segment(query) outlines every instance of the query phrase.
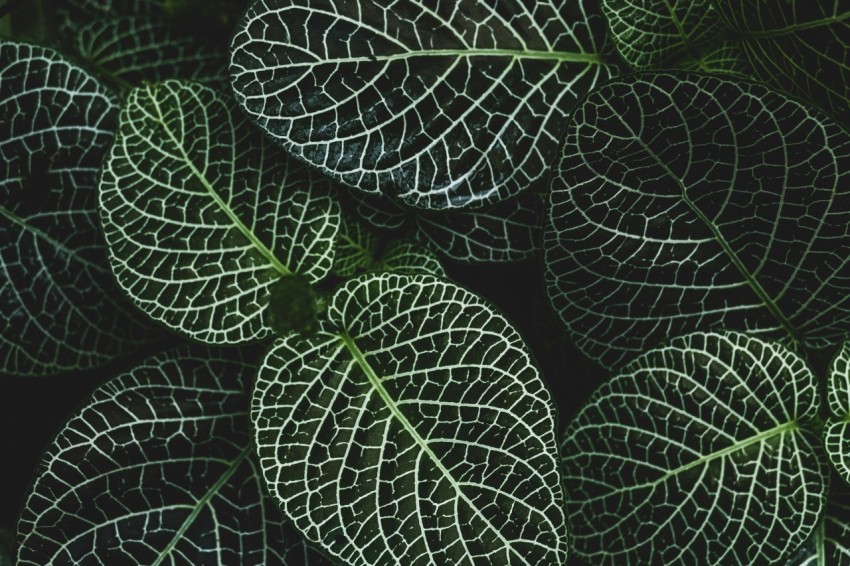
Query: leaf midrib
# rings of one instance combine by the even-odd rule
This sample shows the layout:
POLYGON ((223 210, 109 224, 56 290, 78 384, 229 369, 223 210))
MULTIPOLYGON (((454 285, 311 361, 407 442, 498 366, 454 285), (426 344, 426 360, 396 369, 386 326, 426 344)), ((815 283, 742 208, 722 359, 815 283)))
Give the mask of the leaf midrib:
POLYGON ((515 59, 548 60, 563 63, 575 62, 600 65, 604 63, 602 56, 597 53, 531 50, 489 49, 426 49, 428 50, 409 51, 393 54, 352 57, 330 58, 312 61, 286 63, 285 67, 310 67, 322 64, 337 64, 371 62, 389 62, 420 57, 501 57, 515 59))
POLYGON ((163 130, 174 145, 181 157, 201 183, 219 208, 224 212, 234 225, 275 269, 282 275, 292 275, 291 270, 279 260, 265 244, 259 240, 255 234, 247 227, 217 192, 205 176, 196 166, 176 136, 167 125, 158 100, 149 86, 147 90, 148 97, 156 110, 157 117, 152 117, 161 125, 163 130))
POLYGON ((460 485, 436 454, 432 450, 399 408, 382 383, 380 379, 350 335, 346 332, 340 332, 338 336, 354 359, 391 413, 409 434, 420 448, 443 474, 455 490, 458 495, 488 527, 492 529, 510 551, 516 555, 524 564, 531 566, 519 552, 506 540, 502 534, 481 511, 463 492, 460 485))
POLYGON ((753 445, 758 444, 770 438, 800 429, 800 427, 797 421, 789 421, 757 434, 742 441, 735 442, 728 446, 722 449, 696 459, 667 472, 659 478, 649 483, 649 485, 654 486, 691 469, 707 464, 711 462, 725 457, 753 445))
POLYGON ((709 230, 722 249, 727 257, 737 270, 744 278, 749 287, 759 298, 764 305, 795 343, 802 344, 803 340, 799 332, 791 323, 755 277, 746 267, 713 221, 704 214, 689 197, 687 193, 687 188, 681 178, 673 172, 661 158, 644 141, 622 117, 620 121, 638 143, 679 187, 683 201, 709 230))
POLYGON ((203 509, 218 492, 226 482, 230 479, 250 453, 252 449, 251 444, 241 451, 239 455, 234 459, 225 471, 219 478, 204 494, 196 503, 191 512, 186 518, 167 545, 157 557, 151 566, 159 566, 175 547, 188 530, 203 509))
POLYGON ((22 218, 2 205, 0 205, 0 215, 6 218, 13 223, 67 255, 67 256, 100 273, 108 273, 108 270, 103 266, 97 263, 90 261, 82 256, 78 251, 70 248, 58 241, 42 230, 28 223, 22 218))

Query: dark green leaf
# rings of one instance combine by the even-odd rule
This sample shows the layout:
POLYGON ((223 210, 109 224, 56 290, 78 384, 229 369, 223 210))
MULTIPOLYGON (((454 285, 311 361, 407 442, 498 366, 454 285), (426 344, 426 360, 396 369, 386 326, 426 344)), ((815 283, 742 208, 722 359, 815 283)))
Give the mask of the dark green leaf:
POLYGON ((255 368, 235 350, 219 351, 198 347, 158 355, 101 386, 61 430, 42 459, 18 526, 18 565, 70 564, 76 565, 129 564, 204 566, 285 565, 301 566, 324 563, 282 519, 279 511, 267 494, 254 459, 249 434, 247 387, 255 368))
POLYGON ((741 36, 748 60, 758 76, 769 84, 808 100, 821 107, 845 125, 850 127, 850 11, 850 5, 844 0, 761 0, 757 1, 714 0, 728 25, 741 36))
MULTIPOLYGON (((834 360, 830 370, 827 387, 827 399, 830 415, 824 431, 826 451, 840 478, 850 485, 850 343, 845 343, 834 360)), ((850 548, 850 540, 846 544, 850 548)))
POLYGON ((150 336, 147 329, 135 321, 115 286, 106 259, 106 247, 99 226, 97 211, 96 175, 113 136, 117 112, 116 102, 92 77, 50 49, 0 40, 0 251, 0 319, 4 320, 0 340, 0 373, 19 375, 46 375, 94 367, 136 349, 150 336))
POLYGON ((260 369, 251 410, 260 460, 271 494, 306 536, 352 566, 395 564, 565 564, 567 549, 560 478, 557 470, 553 407, 549 395, 520 337, 507 320, 474 294, 436 277, 369 274, 345 283, 332 297, 321 332, 309 340, 293 334, 276 341, 260 369))
POLYGON ((113 269, 119 282, 141 309, 157 320, 196 339, 210 343, 237 343, 260 339, 272 332, 265 317, 270 287, 279 277, 298 272, 314 284, 327 275, 333 263, 334 245, 340 221, 340 211, 328 180, 299 164, 271 144, 252 128, 228 99, 206 87, 192 83, 169 81, 132 90, 120 114, 118 134, 101 178, 101 212, 113 269))
POLYGON ((555 156, 568 113, 577 100, 609 73, 600 56, 604 46, 604 25, 591 2, 545 0, 460 0, 453 2, 402 0, 388 5, 380 0, 259 0, 249 9, 234 38, 231 65, 236 95, 251 117, 291 152, 342 182, 371 193, 383 193, 417 208, 443 209, 492 203, 545 184, 550 161, 555 156))
POLYGON ((784 337, 803 346, 820 347, 842 341, 850 331, 850 265, 844 260, 850 252, 850 135, 833 120, 783 95, 755 83, 695 73, 636 74, 612 81, 590 95, 576 111, 567 131, 564 153, 553 176, 550 215, 544 238, 549 296, 581 350, 610 368, 671 336, 719 326, 784 337))
POLYGON ((644 354, 597 391, 567 428, 562 446, 569 523, 576 553, 594 564, 775 564, 786 557, 813 533, 825 506, 829 470, 821 454, 817 434, 805 427, 817 418, 819 401, 816 381, 804 361, 781 346, 737 333, 721 334, 691 334, 644 354))

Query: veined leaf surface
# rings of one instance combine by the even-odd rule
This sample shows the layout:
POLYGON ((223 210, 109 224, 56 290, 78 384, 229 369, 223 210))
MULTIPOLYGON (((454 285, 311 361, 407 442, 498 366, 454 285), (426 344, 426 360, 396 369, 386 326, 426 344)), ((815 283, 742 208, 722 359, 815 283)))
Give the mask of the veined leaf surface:
POLYGON ((728 0, 713 0, 729 26, 741 37, 748 60, 760 78, 769 84, 812 102, 825 110, 845 125, 850 126, 850 12, 850 6, 845 0, 761 0, 757 2, 743 2, 728 0))
POLYGON ((695 70, 743 73, 747 68, 741 46, 729 37, 720 17, 711 0, 603 0, 601 6, 618 51, 629 66, 638 70, 683 67, 691 67, 695 70))
POLYGON ((81 57, 98 68, 123 81, 136 85, 144 81, 154 82, 174 78, 191 79, 206 83, 225 84, 227 74, 227 46, 210 39, 203 40, 175 30, 172 24, 162 17, 133 15, 95 19, 73 29, 74 48, 81 57))
POLYGON ((825 512, 815 531, 806 543, 794 552, 786 566, 847 566, 850 562, 850 486, 837 478, 833 478, 829 496, 825 512))
POLYGON ((829 117, 760 84, 718 76, 678 72, 637 74, 613 80, 591 94, 575 112, 567 131, 564 154, 553 176, 548 226, 543 230, 549 297, 579 346, 587 354, 612 368, 673 335, 719 327, 769 334, 816 348, 841 341, 850 333, 850 265, 845 260, 850 254, 850 135, 829 117))
POLYGON ((91 565, 99 564, 201 565, 291 565, 326 564, 291 527, 287 527, 273 501, 269 498, 254 460, 249 431, 247 387, 256 366, 242 358, 238 350, 218 351, 198 346, 156 356, 101 386, 58 434, 42 460, 18 526, 18 564, 42 566, 46 564, 91 565))
POLYGON ((483 300, 456 285, 425 275, 368 274, 348 282, 334 294, 320 333, 310 340, 293 334, 276 341, 262 366, 255 387, 252 415, 261 465, 272 494, 306 537, 321 544, 329 553, 353 565, 404 564, 564 564, 568 547, 560 479, 557 471, 553 408, 550 397, 517 332, 483 300))
POLYGON ((130 305, 123 304, 106 263, 106 246, 98 224, 96 175, 112 138, 118 109, 114 100, 91 76, 50 49, 0 39, 0 231, 0 318, 4 323, 0 338, 0 373, 18 375, 46 375, 94 367, 135 349, 149 337, 146 329, 132 318, 130 305))
POLYGON ((251 117, 291 152, 340 181, 371 193, 383 193, 414 207, 436 209, 481 205, 501 200, 545 183, 550 161, 555 156, 568 113, 576 101, 609 73, 599 54, 603 51, 604 25, 591 3, 577 1, 463 0, 452 2, 405 0, 393 3, 390 10, 383 1, 306 0, 261 0, 251 5, 233 41, 231 68, 236 96, 251 117))
POLYGON ((804 361, 780 345, 734 333, 698 334, 679 338, 638 358, 597 391, 568 427, 561 447, 570 527, 576 553, 595 564, 776 564, 809 538, 824 511, 829 471, 819 449, 817 435, 804 426, 817 417, 819 401, 816 381, 804 361))
POLYGON ((101 212, 112 265, 119 282, 140 308, 154 319, 207 343, 239 343, 261 338, 271 333, 265 312, 270 286, 280 277, 298 272, 313 283, 323 278, 332 267, 335 237, 340 224, 340 211, 327 180, 293 160, 262 137, 227 99, 207 87, 178 80, 137 88, 130 93, 120 116, 118 133, 101 179, 101 212))
MULTIPOLYGON (((827 422, 824 432, 826 450, 829 457, 842 480, 850 485, 850 343, 845 343, 833 362, 830 372, 827 389, 827 400, 831 416, 827 422)), ((850 539, 846 544, 850 548, 850 539)))

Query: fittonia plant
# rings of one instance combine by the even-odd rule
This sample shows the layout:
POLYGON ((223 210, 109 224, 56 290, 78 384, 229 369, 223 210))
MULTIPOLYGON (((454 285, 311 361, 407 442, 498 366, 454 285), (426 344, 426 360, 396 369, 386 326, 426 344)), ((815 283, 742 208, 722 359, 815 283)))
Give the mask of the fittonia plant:
POLYGON ((216 0, 46 0, 0 6, 0 109, 0 306, 6 325, 0 339, 0 370, 11 379, 61 381, 108 365, 115 373, 82 402, 48 445, 20 504, 14 553, 20 564, 283 564, 422 565, 655 564, 850 564, 850 134, 847 127, 850 8, 843 2, 620 0, 396 0, 216 0), (478 295, 486 283, 467 276, 517 261, 539 285, 503 280, 512 300, 496 304, 478 295), (601 385, 581 409, 550 394, 589 358, 601 385), (510 320, 543 304, 562 327, 510 320), (541 362, 553 346, 570 354, 560 368, 541 362))

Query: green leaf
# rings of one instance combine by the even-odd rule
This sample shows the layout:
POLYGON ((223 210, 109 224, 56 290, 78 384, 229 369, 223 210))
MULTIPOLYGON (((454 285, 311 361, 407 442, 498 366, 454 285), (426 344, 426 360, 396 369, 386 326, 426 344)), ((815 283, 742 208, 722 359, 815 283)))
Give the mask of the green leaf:
POLYGON ((150 338, 149 329, 133 319, 130 306, 124 303, 107 267, 106 248, 97 217, 96 174, 112 139, 117 112, 115 100, 91 76, 50 49, 0 39, 0 159, 0 318, 4 323, 0 338, 0 373, 15 375, 47 375, 92 368, 135 350, 150 338))
POLYGON ((307 538, 320 544, 331 554, 352 565, 403 564, 564 564, 568 553, 561 486, 556 461, 554 409, 549 394, 520 337, 507 320, 474 294, 435 277, 369 274, 345 283, 332 298, 319 336, 308 340, 294 335, 276 341, 262 365, 255 387, 252 416, 261 466, 272 495, 307 538))
POLYGON ((563 157, 554 167, 549 218, 543 235, 549 297, 580 349, 607 367, 615 367, 670 336, 719 327, 757 332, 816 349, 841 341, 850 333, 850 264, 840 259, 850 254, 850 135, 830 118, 780 93, 751 82, 695 73, 642 73, 613 80, 587 97, 568 126, 563 157))
POLYGON ((806 543, 793 554, 785 566, 845 566, 850 563, 850 487, 839 480, 833 478, 825 512, 815 531, 806 543))
POLYGON ((805 427, 817 417, 819 401, 816 381, 804 361, 783 347, 741 334, 697 334, 676 339, 638 358, 597 391, 569 425, 561 447, 570 527, 576 553, 594 564, 775 564, 805 541, 814 530, 825 505, 828 469, 821 455, 817 434, 805 427))
POLYGON ((838 474, 845 482, 850 483, 850 342, 845 342, 834 360, 830 369, 827 387, 827 398, 830 415, 824 430, 824 438, 826 451, 838 474))
POLYGON ((18 525, 18 565, 70 564, 281 565, 325 564, 283 520, 273 501, 268 496, 253 455, 249 432, 247 388, 255 367, 235 350, 220 351, 196 346, 158 355, 99 387, 61 430, 42 458, 18 525))
POLYGON ((298 272, 312 284, 324 278, 333 264, 333 247, 340 221, 340 211, 328 181, 289 158, 252 128, 228 99, 203 86, 176 80, 132 90, 120 114, 118 133, 101 179, 101 211, 112 266, 120 284, 147 315, 193 338, 210 343, 239 343, 263 338, 272 332, 265 314, 270 285, 282 277, 298 272))
POLYGON ((73 28, 73 47, 79 56, 108 76, 136 86, 144 81, 155 82, 171 78, 180 78, 215 84, 226 84, 227 45, 210 38, 201 39, 179 32, 164 18, 135 15, 97 19, 73 28))
POLYGON ((729 38, 718 13, 710 0, 602 0, 602 13, 606 18, 615 44, 620 54, 630 67, 640 70, 683 67, 703 71, 746 72, 746 65, 740 45, 729 38), (722 49, 722 56, 711 54, 722 49))
POLYGON ((271 287, 268 306, 268 318, 270 327, 279 335, 284 335, 294 331, 309 336, 314 335, 318 329, 318 313, 317 296, 311 285, 304 277, 296 275, 279 278, 271 287))
POLYGON ((752 67, 760 78, 769 84, 812 102, 825 110, 845 125, 850 125, 850 9, 845 0, 794 1, 780 0, 761 0, 757 2, 742 2, 735 0, 713 0, 728 25, 741 37, 746 55, 752 67))
POLYGON ((331 272, 341 277, 349 277, 361 271, 369 269, 375 260, 379 245, 378 237, 362 223, 351 217, 344 217, 339 231, 333 268, 331 272))
POLYGON ((610 73, 599 54, 604 50, 604 25, 593 4, 576 0, 503 0, 497 4, 481 0, 461 0, 449 3, 400 0, 387 9, 386 3, 373 0, 355 3, 342 0, 261 0, 253 4, 239 26, 233 42, 231 68, 236 96, 251 117, 286 149, 336 179, 370 193, 383 193, 417 208, 439 209, 489 204, 545 184, 551 159, 555 156, 568 114, 576 101, 610 73))

